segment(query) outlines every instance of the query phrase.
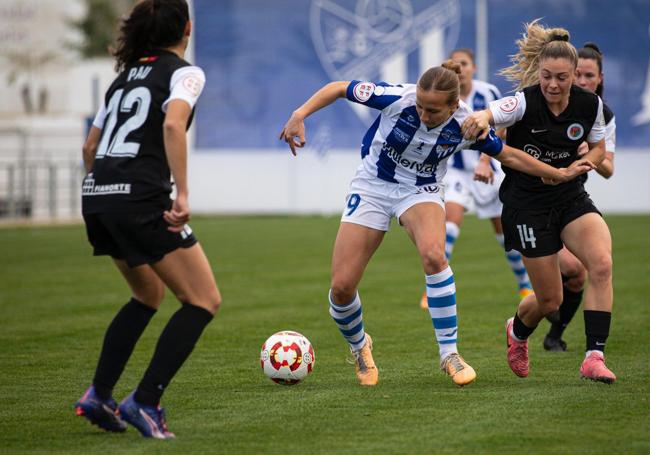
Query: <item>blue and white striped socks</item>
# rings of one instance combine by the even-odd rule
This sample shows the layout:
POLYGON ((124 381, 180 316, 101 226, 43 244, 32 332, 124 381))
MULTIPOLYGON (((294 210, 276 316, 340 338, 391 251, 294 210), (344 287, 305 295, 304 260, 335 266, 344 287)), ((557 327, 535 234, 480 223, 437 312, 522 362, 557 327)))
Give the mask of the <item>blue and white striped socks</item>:
POLYGON ((449 260, 453 251, 454 245, 460 233, 460 227, 456 224, 452 222, 447 221, 445 224, 446 228, 446 232, 445 253, 446 259, 449 260))
POLYGON ((358 292, 352 302, 341 306, 334 303, 332 298, 331 288, 329 294, 329 312, 340 331, 349 344, 352 351, 357 351, 361 349, 365 343, 365 335, 364 326, 362 318, 362 307, 358 292))
MULTIPOLYGON (((515 250, 510 250, 505 253, 506 258, 518 283, 519 289, 526 288, 533 289, 530 281, 520 253, 515 250)), ((501 247, 504 247, 504 234, 495 234, 496 238, 501 247)))
POLYGON ((445 358, 449 354, 457 352, 457 334, 458 326, 457 322, 456 291, 453 273, 449 266, 440 272, 432 275, 426 275, 426 288, 429 311, 435 331, 437 341, 439 346, 440 356, 441 360, 445 358))

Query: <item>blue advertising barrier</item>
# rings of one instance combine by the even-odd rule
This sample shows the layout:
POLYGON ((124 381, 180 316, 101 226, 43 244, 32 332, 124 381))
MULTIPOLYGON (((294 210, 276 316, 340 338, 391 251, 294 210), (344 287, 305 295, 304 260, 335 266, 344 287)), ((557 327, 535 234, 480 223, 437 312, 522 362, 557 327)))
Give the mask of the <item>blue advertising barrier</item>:
MULTIPOLYGON (((487 44, 487 79, 506 94, 512 91, 512 84, 496 74, 497 70, 509 65, 509 55, 516 53, 515 40, 521 36, 524 23, 540 17, 544 25, 566 27, 571 32, 571 42, 578 48, 588 41, 596 42, 605 55, 605 100, 616 114, 618 147, 650 147, 650 3, 645 0, 552 0, 541 2, 534 0, 303 0, 194 0, 196 63, 206 71, 207 84, 199 105, 196 122, 196 146, 199 150, 279 148, 278 134, 292 111, 328 81, 358 79, 396 83, 416 81, 420 73, 445 59, 451 50, 461 47, 477 48, 487 44), (477 42, 477 22, 485 25, 486 42, 477 42), (477 15, 482 6, 486 6, 487 16, 477 15)), ((364 133, 377 113, 365 107, 341 101, 307 120, 308 132, 312 147, 324 151, 333 148, 358 148, 364 133)))

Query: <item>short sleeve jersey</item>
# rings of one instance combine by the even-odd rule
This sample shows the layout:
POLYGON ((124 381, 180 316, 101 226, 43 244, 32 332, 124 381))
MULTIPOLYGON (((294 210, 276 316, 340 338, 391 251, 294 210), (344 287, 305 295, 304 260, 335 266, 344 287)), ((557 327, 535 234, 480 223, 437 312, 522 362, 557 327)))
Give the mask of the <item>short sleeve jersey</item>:
POLYGON ((482 151, 494 157, 502 151, 502 142, 492 131, 485 140, 471 141, 464 139, 459 127, 466 117, 471 113, 471 109, 461 101, 459 107, 450 118, 435 128, 429 128, 421 122, 416 109, 416 84, 391 85, 382 83, 351 81, 347 89, 347 99, 381 111, 379 115, 364 136, 361 146, 362 166, 368 173, 384 181, 417 186, 427 185, 441 182, 446 170, 448 158, 458 151, 469 148, 482 151))
MULTIPOLYGON (((578 158, 578 146, 584 141, 597 142, 605 137, 605 126, 602 102, 599 96, 572 85, 567 108, 557 116, 552 113, 547 106, 539 85, 534 85, 512 96, 490 103, 490 109, 493 115, 496 128, 507 127, 507 144, 513 147, 524 151, 535 158, 557 168, 567 167, 578 158)), ((547 208, 565 203, 585 193, 583 179, 579 178, 554 186, 544 184, 541 179, 504 166, 506 176, 500 188, 500 197, 503 203, 515 208, 547 208)))
MULTIPOLYGON (((154 55, 142 58, 136 62, 127 66, 118 76, 107 91, 104 104, 98 112, 93 125, 103 130, 91 172, 84 180, 82 191, 82 213, 95 213, 99 212, 156 210, 167 206, 172 187, 163 138, 163 124, 168 104, 171 100, 178 99, 186 101, 193 109, 205 83, 204 72, 169 51, 157 51, 154 55)), ((188 123, 188 128, 193 116, 193 111, 188 123)))
POLYGON ((603 103, 603 114, 606 125, 605 134, 605 145, 606 151, 615 153, 616 145, 616 125, 615 116, 612 110, 607 106, 609 105, 603 103))
MULTIPOLYGON (((467 104, 475 111, 487 109, 490 102, 501 98, 501 94, 499 90, 496 86, 480 80, 472 80, 472 89, 467 98, 467 104)), ((458 169, 473 172, 478 162, 480 156, 480 152, 472 150, 464 150, 453 155, 451 159, 451 167, 458 169)))

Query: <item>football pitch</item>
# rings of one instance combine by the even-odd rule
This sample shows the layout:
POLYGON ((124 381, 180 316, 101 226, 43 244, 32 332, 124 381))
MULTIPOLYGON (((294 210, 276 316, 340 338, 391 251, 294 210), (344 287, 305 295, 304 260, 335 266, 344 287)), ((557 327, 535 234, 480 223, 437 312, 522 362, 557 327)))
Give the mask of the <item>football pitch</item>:
MULTIPOLYGON (((468 216, 451 260, 458 291, 460 352, 477 371, 477 382, 460 389, 440 372, 431 320, 417 305, 425 283, 417 254, 403 230, 394 224, 369 266, 360 287, 366 330, 372 335, 380 379, 378 387, 364 389, 356 384, 353 366, 346 363, 347 346, 329 316, 327 302, 331 251, 339 217, 199 217, 191 223, 211 262, 224 298, 222 308, 163 397, 169 425, 178 439, 166 441, 144 440, 132 427, 124 434, 107 434, 74 415, 73 405, 90 383, 104 332, 116 311, 131 295, 109 258, 93 258, 82 226, 0 228, 0 453, 307 453, 312 454, 423 453, 650 453, 650 235, 650 216, 607 216, 614 240, 614 314, 607 349, 608 365, 619 378, 612 386, 579 379, 584 347, 584 327, 581 310, 564 335, 570 350, 565 353, 544 352, 541 341, 549 325, 544 320, 530 340, 531 373, 527 379, 516 378, 505 361, 504 319, 513 315, 517 302, 515 281, 487 223, 468 216), (303 383, 289 387, 277 385, 263 375, 259 361, 260 346, 271 333, 286 329, 298 330, 311 340, 317 357, 314 372, 303 383)), ((164 324, 179 305, 170 293, 143 335, 114 393, 119 401, 137 385, 164 324)))

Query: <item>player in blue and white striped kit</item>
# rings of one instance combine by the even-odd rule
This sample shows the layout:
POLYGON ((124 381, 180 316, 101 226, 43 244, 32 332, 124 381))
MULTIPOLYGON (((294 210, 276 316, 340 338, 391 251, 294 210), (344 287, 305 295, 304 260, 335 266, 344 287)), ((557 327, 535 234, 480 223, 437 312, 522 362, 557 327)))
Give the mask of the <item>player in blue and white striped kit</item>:
POLYGON ((420 78, 417 85, 409 84, 391 85, 383 83, 338 81, 325 85, 291 115, 279 137, 289 144, 295 156, 296 148, 305 146, 305 118, 342 97, 378 110, 380 114, 367 132, 362 142, 362 161, 352 181, 333 252, 331 288, 329 294, 330 313, 355 357, 357 377, 361 385, 375 385, 378 381, 378 372, 371 353, 372 343, 370 336, 365 333, 360 299, 357 288, 368 262, 380 244, 393 216, 399 220, 418 250, 425 274, 429 309, 439 347, 441 368, 458 385, 468 384, 476 378, 474 370, 457 354, 457 334, 456 295, 453 274, 445 257, 445 213, 441 181, 445 173, 449 156, 462 149, 471 148, 484 152, 515 168, 538 176, 556 178, 563 181, 589 170, 578 165, 570 169, 555 169, 520 151, 504 145, 492 129, 483 141, 464 140, 459 127, 471 111, 459 98, 458 65, 448 60, 443 66, 429 69, 420 78))
MULTIPOLYGON (((505 175, 497 161, 475 150, 467 149, 453 155, 450 160, 448 172, 445 177, 446 239, 446 259, 450 260, 456 240, 459 236, 465 211, 474 206, 478 219, 490 219, 497 241, 503 248, 504 238, 501 217, 502 204, 498 194, 500 185, 505 175)), ((497 86, 473 78, 476 68, 472 49, 463 48, 451 51, 450 58, 461 66, 460 81, 460 98, 476 111, 487 108, 489 102, 502 98, 497 86)), ((512 249, 504 254, 517 282, 520 300, 532 293, 532 288, 520 253, 512 249)), ((421 298, 420 305, 424 310, 428 307, 425 293, 421 298)))

